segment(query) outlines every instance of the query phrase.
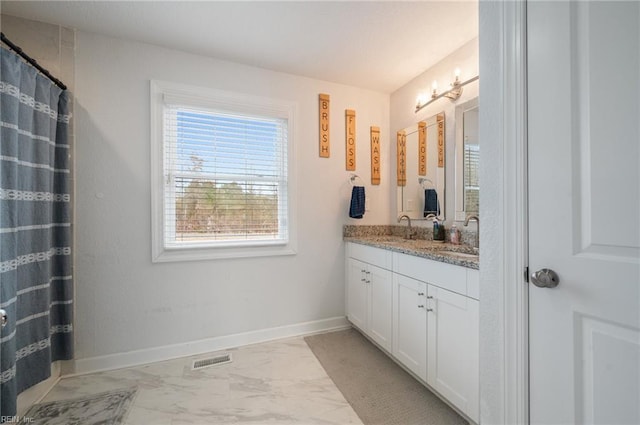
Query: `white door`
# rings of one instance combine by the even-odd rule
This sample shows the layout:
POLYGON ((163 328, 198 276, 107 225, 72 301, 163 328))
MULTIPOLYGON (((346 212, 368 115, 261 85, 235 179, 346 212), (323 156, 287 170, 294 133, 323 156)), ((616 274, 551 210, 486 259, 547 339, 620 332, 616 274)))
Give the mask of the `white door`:
POLYGON ((426 284, 422 282, 400 275, 394 274, 394 324, 394 348, 393 353, 395 357, 420 378, 426 381, 427 345, 426 289, 426 284))
POLYGON ((530 367, 530 423, 577 424, 640 424, 640 404, 640 162, 640 2, 531 2, 527 3, 529 222, 529 265, 531 273, 544 268, 554 270, 559 278, 559 285, 553 289, 529 285, 530 367))

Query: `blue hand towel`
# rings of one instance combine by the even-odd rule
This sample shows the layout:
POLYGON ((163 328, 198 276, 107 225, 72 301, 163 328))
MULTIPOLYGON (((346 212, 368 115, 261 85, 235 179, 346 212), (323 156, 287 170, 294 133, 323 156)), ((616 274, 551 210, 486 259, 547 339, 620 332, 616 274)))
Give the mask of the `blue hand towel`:
POLYGON ((440 217, 440 207, 436 189, 426 189, 425 192, 424 217, 427 217, 428 214, 433 214, 440 217))
POLYGON ((352 193, 349 212, 349 217, 359 219, 363 218, 365 211, 365 188, 362 186, 354 186, 352 189, 352 193))

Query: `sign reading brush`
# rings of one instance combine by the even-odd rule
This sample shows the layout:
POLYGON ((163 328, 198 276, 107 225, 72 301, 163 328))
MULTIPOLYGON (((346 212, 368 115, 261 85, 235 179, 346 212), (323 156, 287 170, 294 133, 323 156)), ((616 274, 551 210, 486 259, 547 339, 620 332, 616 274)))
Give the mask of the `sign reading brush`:
POLYGON ((326 94, 319 94, 319 156, 327 159, 330 155, 330 95, 326 94))
POLYGON ((444 168, 445 160, 445 117, 444 113, 437 114, 438 138, 438 144, 437 142, 438 150, 438 168, 444 168))

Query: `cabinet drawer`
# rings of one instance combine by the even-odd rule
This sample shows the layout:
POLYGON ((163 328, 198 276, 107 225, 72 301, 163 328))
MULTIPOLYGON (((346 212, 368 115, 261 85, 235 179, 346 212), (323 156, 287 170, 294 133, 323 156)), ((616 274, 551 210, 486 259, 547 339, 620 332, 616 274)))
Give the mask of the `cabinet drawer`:
POLYGON ((467 295, 467 269, 462 267, 418 257, 399 253, 394 253, 393 260, 394 268, 394 272, 452 291, 460 294, 467 295))
POLYGON ((353 243, 347 243, 347 255, 350 257, 366 263, 372 264, 387 270, 392 270, 392 252, 390 251, 365 245, 353 243))

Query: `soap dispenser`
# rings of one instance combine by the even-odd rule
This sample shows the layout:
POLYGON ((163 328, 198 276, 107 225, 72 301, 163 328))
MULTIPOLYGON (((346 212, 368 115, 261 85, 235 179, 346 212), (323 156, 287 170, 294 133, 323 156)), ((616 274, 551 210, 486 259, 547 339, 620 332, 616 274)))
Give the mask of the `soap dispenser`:
POLYGON ((459 245, 460 243, 460 234, 459 230, 455 224, 455 222, 451 227, 449 232, 450 236, 450 243, 454 244, 455 245, 459 245))
POLYGON ((445 237, 444 229, 444 225, 439 222, 437 218, 434 218, 433 223, 433 240, 436 241, 440 241, 444 242, 445 237))

